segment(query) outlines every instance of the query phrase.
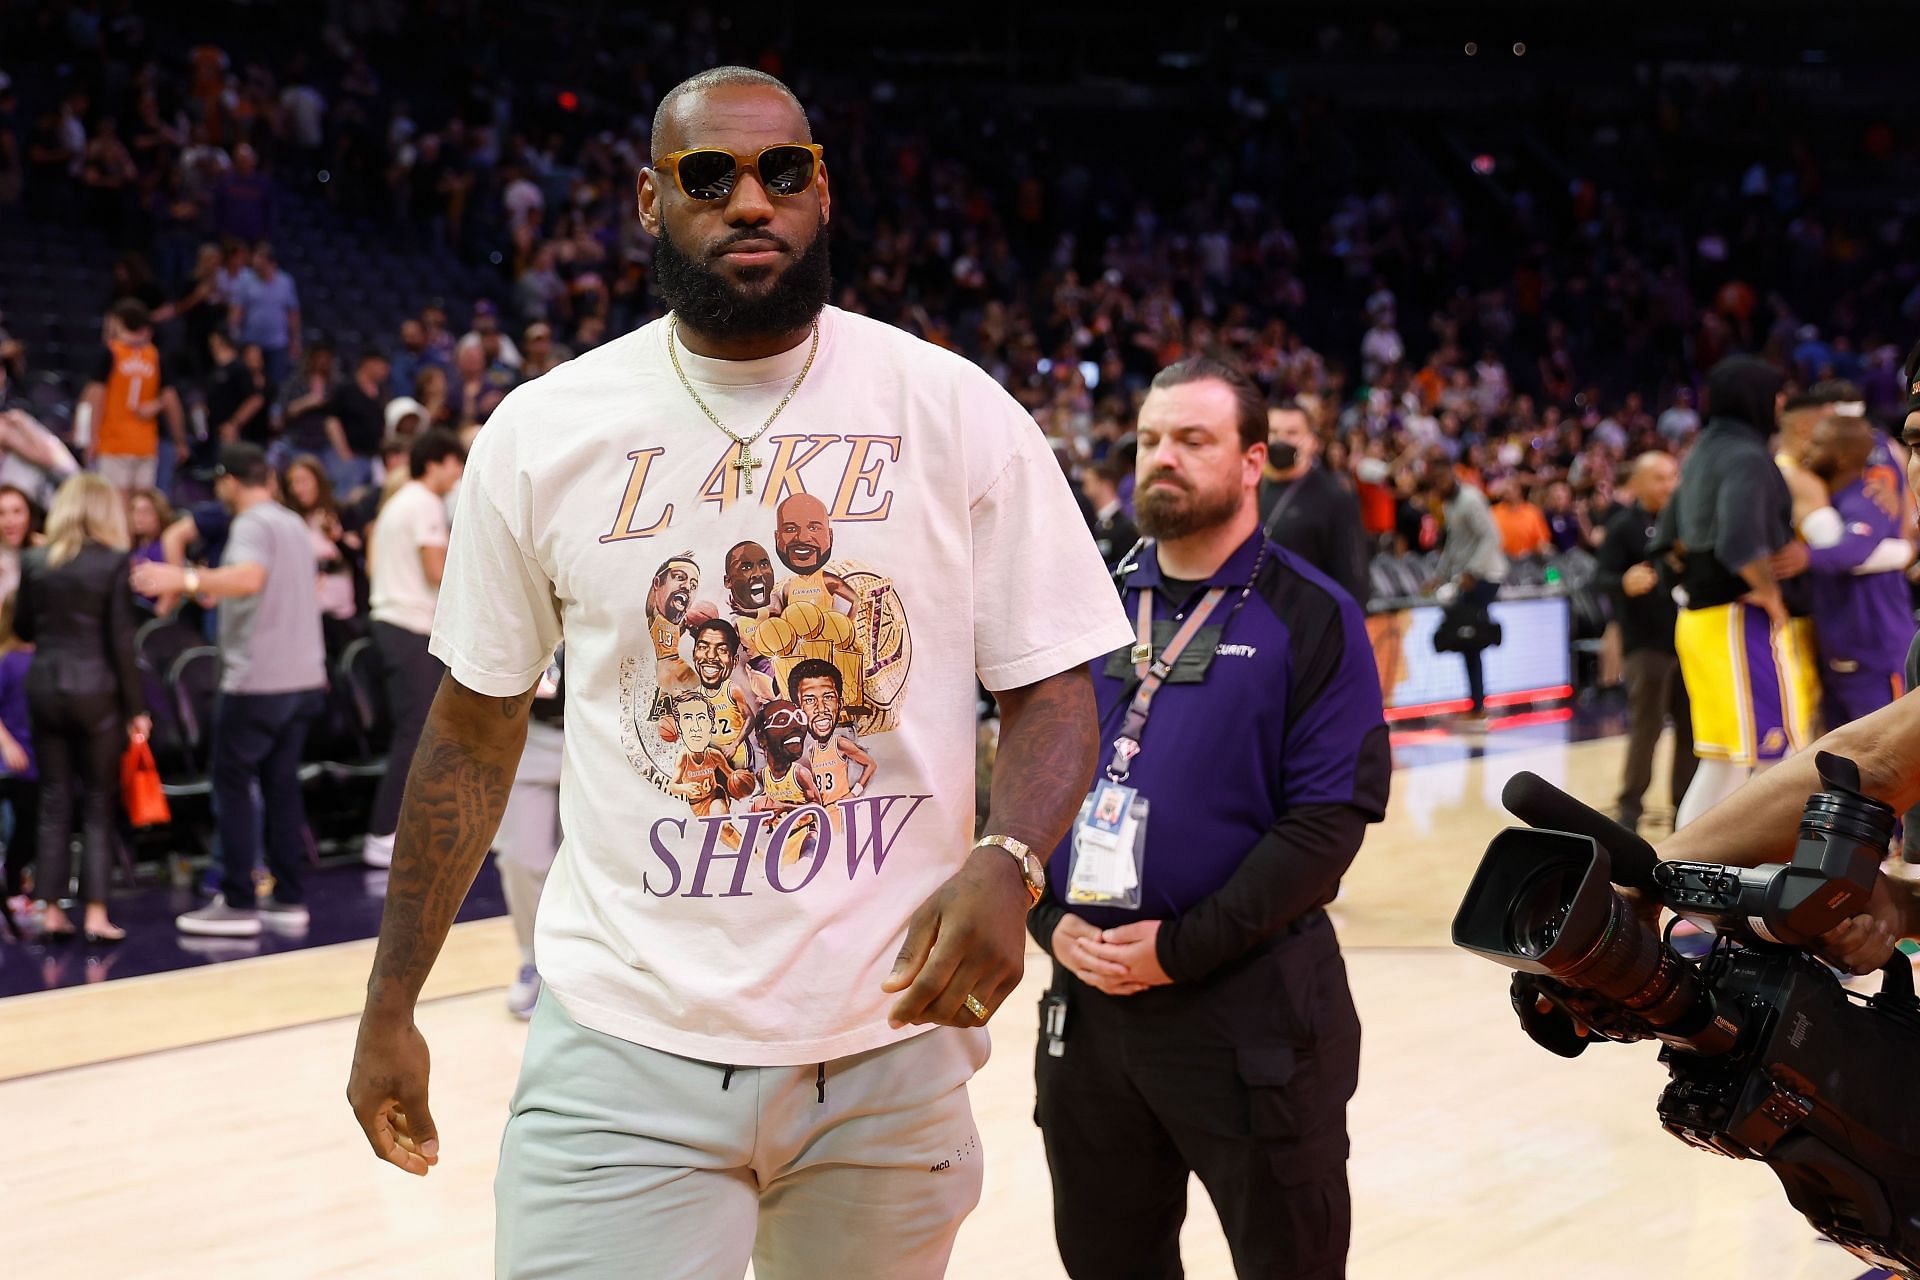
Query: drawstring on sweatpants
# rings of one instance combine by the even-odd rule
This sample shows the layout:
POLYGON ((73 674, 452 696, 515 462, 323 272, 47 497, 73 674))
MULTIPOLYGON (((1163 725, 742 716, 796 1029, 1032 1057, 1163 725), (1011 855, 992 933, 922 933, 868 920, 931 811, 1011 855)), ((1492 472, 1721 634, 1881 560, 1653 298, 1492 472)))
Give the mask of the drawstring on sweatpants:
POLYGON ((730 1084, 736 1069, 734 1066, 729 1065, 725 1067, 722 1086, 723 1091, 727 1091, 730 1087, 730 1084))
POLYGON ((824 1062, 820 1062, 817 1068, 816 1084, 817 1092, 817 1102, 823 1104, 825 1100, 825 1085, 826 1075, 824 1062))

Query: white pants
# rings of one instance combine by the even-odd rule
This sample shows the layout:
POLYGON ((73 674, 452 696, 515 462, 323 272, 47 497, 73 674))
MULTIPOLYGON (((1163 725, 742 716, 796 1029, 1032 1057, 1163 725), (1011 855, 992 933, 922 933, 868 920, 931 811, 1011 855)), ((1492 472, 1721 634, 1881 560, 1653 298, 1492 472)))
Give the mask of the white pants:
POLYGON ((562 730, 538 721, 532 721, 495 843, 498 869, 524 965, 533 963, 534 926, 544 882, 557 853, 561 837, 558 804, 563 738, 562 730))
POLYGON ((984 1161, 965 1086, 989 1055, 986 1029, 936 1028, 904 1042, 820 1064, 734 1068, 671 1055, 579 1026, 547 988, 537 1004, 496 1173, 496 1276, 502 1279, 738 1280, 751 1260, 758 1280, 939 1280, 961 1224, 980 1199, 984 1161))

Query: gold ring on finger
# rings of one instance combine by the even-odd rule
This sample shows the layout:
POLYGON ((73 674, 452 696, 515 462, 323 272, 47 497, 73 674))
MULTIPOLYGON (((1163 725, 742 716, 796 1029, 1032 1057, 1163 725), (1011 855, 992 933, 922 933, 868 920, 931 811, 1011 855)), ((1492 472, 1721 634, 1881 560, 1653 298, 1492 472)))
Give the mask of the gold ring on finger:
POLYGON ((973 995, 969 994, 963 1000, 964 1007, 983 1023, 989 1018, 990 1010, 973 995))

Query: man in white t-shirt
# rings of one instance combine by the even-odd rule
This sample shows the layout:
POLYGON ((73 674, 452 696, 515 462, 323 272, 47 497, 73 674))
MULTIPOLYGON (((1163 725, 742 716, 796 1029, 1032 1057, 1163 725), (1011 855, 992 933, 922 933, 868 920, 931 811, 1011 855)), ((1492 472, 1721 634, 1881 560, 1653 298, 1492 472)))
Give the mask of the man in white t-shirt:
MULTIPOLYGON (((889 326, 827 306, 829 186, 803 110, 784 85, 759 72, 723 67, 681 84, 661 102, 638 204, 669 315, 514 389, 478 438, 461 494, 432 646, 449 666, 413 764, 348 1096, 377 1154, 419 1175, 440 1156, 414 1002, 494 832, 525 731, 530 692, 563 634, 568 658, 561 849, 541 900, 536 943, 543 983, 496 1178, 496 1273, 738 1278, 751 1261, 762 1280, 836 1274, 938 1277, 981 1187, 981 1155, 964 1085, 988 1054, 982 1025, 1023 976, 1022 919, 1093 776, 1098 735, 1085 663, 1133 639, 1064 477, 1032 419, 980 368, 889 326), (879 782, 826 808, 757 743, 748 784, 690 802, 673 782, 685 751, 659 734, 660 660, 647 615, 649 584, 667 557, 688 554, 710 584, 736 577, 742 544, 774 545, 783 502, 804 493, 826 508, 834 537, 822 571, 848 589, 848 614, 802 599, 756 622, 755 647, 780 659, 825 642, 857 675, 839 702, 879 782), (1003 723, 986 838, 972 847, 975 677, 998 697, 1003 723)), ((796 707, 780 748, 803 752, 809 725, 796 707)), ((795 689, 773 688, 757 719, 794 707, 795 689)), ((673 655, 691 665, 693 635, 673 655)))
POLYGON ((409 450, 410 480, 385 501, 372 531, 369 563, 371 632, 384 669, 384 687, 392 730, 386 771, 375 797, 362 857, 369 866, 390 866, 406 776, 437 688, 447 669, 428 647, 449 544, 448 496, 462 477, 466 453, 457 436, 443 428, 419 434, 409 450))

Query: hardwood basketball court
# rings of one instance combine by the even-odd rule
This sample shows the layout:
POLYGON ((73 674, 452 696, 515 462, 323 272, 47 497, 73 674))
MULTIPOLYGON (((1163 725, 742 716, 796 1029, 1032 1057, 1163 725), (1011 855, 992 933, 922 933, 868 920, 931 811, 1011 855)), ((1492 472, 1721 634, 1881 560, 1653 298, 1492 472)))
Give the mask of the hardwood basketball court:
MULTIPOLYGON (((0 1212, 11 1226, 6 1275, 73 1278, 473 1277, 491 1273, 491 1174, 526 1031, 504 1011, 501 989, 516 961, 505 919, 456 925, 419 1017, 434 1056, 433 1097, 443 1160, 428 1179, 416 1180, 372 1159, 343 1096, 370 941, 0 1000, 0 1127, 9 1149, 0 1174, 0 1212)), ((1444 743, 1403 752, 1388 818, 1372 831, 1334 910, 1365 1032, 1360 1090, 1352 1106, 1353 1280, 1568 1280, 1632 1275, 1769 1280, 1851 1280, 1868 1269, 1807 1227, 1766 1169, 1693 1152, 1660 1131, 1652 1107, 1665 1078, 1651 1045, 1596 1047, 1574 1062, 1553 1057, 1524 1038, 1507 1007, 1506 972, 1448 945, 1447 926, 1486 840, 1508 822, 1497 796, 1510 773, 1527 767, 1598 805, 1612 796, 1623 740, 1574 743, 1544 726, 1493 734, 1484 759, 1444 743)), ((962 1230, 949 1275, 966 1280, 1052 1280, 1063 1275, 1052 1243, 1047 1171, 1031 1113, 1035 1011, 1047 963, 1033 952, 1026 983, 994 1020, 995 1055, 971 1091, 988 1158, 984 1202, 962 1230)), ((1196 1188, 1184 1244, 1188 1275, 1209 1280, 1233 1275, 1209 1205, 1196 1188)))

